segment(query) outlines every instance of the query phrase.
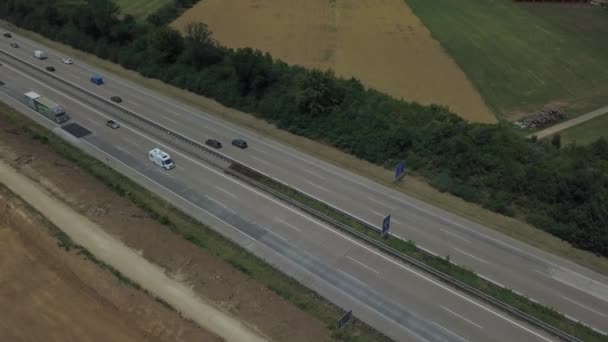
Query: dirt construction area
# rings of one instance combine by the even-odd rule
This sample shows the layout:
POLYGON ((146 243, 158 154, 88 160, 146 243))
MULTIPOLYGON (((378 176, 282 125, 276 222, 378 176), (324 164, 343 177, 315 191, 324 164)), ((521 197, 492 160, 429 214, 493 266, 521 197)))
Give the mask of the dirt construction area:
POLYGON ((146 294, 119 281, 113 274, 79 255, 75 250, 67 251, 58 246, 56 238, 51 235, 46 221, 22 201, 0 184, 0 305, 3 309, 0 314, 0 341, 201 341, 220 341, 220 339, 190 322, 185 321, 175 312, 162 305, 146 294))
POLYGON ((313 68, 332 69, 340 76, 357 78, 366 85, 396 97, 425 104, 435 103, 448 106, 459 115, 468 120, 478 122, 496 122, 495 118, 471 83, 457 65, 444 51, 438 42, 433 39, 429 31, 402 0, 206 0, 200 2, 177 19, 172 25, 182 30, 189 22, 201 21, 208 24, 218 42, 230 47, 251 47, 265 51, 289 63, 313 68))
MULTIPOLYGON (((8 203, 4 196, 0 202, 0 303, 3 309, 0 314, 0 341, 213 341, 221 339, 189 321, 143 292, 123 283, 111 273, 73 252, 67 252, 57 246, 57 242, 47 234, 41 225, 22 212, 18 205, 8 203)), ((175 234, 126 199, 117 195, 99 181, 56 154, 43 143, 34 141, 10 123, 0 114, 0 162, 10 165, 47 193, 102 229, 105 234, 119 240, 135 254, 142 256, 171 279, 261 336, 274 341, 329 341, 331 332, 323 323, 315 319, 264 286, 230 265, 175 234)))

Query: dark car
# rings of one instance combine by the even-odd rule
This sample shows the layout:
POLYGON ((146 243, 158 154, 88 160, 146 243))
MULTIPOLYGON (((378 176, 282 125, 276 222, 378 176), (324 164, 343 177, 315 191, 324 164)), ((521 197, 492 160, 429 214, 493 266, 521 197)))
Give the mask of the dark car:
POLYGON ((16 43, 11 43, 10 46, 14 48, 18 48, 20 46, 16 43))
POLYGON ((3 34, 5 36, 3 37, 10 38, 13 36, 9 33, 7 32, 3 34))
POLYGON ((113 96, 110 98, 113 102, 120 103, 122 102, 122 99, 118 96, 113 96))
POLYGON ((50 72, 54 72, 56 69, 52 66, 47 66, 45 69, 50 72))
POLYGON ((248 147, 248 146, 247 142, 241 139, 236 139, 232 140, 232 145, 233 145, 242 149, 244 149, 248 147))
POLYGON ((207 140, 206 140, 205 144, 214 148, 218 149, 222 147, 222 144, 218 141, 213 139, 209 139, 207 140))
POLYGON ((120 127, 120 126, 116 121, 112 120, 108 120, 106 123, 106 126, 111 127, 109 128, 116 129, 120 127))

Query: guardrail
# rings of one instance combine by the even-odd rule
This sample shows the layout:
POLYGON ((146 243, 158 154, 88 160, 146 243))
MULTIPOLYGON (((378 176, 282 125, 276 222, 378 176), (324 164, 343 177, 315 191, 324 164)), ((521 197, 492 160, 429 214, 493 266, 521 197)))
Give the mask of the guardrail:
MULTIPOLYGON (((252 185, 313 216, 330 224, 385 253, 393 257, 410 264, 436 277, 468 294, 478 298, 515 316, 568 342, 582 342, 581 340, 562 331, 520 310, 502 302, 460 281, 388 246, 371 238, 360 232, 316 210, 291 199, 287 196, 258 182, 253 179, 213 161, 208 160, 198 155, 192 154, 196 157, 211 163, 220 168, 225 172, 252 185)), ((285 186, 289 186, 263 173, 253 169, 223 154, 209 148, 197 142, 110 101, 100 96, 45 71, 41 68, 10 54, 0 49, 1 54, 41 72, 45 75, 98 100, 163 133, 167 136, 179 141, 226 162, 244 167, 285 186)), ((337 212, 351 218, 367 228, 378 231, 378 228, 356 218, 341 210, 327 205, 337 212)), ((317 199, 297 191, 299 194, 313 200, 321 202, 317 199)), ((428 252, 421 250, 422 254, 428 252)))

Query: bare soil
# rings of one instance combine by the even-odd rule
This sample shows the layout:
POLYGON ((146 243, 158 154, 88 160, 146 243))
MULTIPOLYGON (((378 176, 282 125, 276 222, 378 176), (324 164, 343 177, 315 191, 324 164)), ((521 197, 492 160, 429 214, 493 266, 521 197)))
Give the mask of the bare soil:
MULTIPOLYGON (((262 285, 231 266, 173 233, 130 202, 114 193, 100 182, 52 152, 49 148, 21 134, 0 115, 0 158, 33 180, 37 181, 48 191, 100 226, 106 232, 122 241, 127 246, 143 255, 146 259, 163 268, 171 277, 192 288, 194 292, 273 340, 280 341, 330 341, 330 331, 323 323, 313 318, 262 285)), ((160 321, 153 330, 160 336, 167 328, 160 321)), ((141 340, 153 335, 143 333, 128 340, 141 340)), ((208 341, 214 338, 202 338, 198 341, 208 341)), ((119 319, 128 323, 129 319, 119 319)), ((173 328, 170 332, 180 331, 173 328)), ((106 340, 121 340, 111 338, 106 340)))
POLYGON ((73 251, 67 251, 58 246, 57 240, 49 234, 48 223, 27 205, 4 188, 0 186, 0 308, 0 341, 7 341, 217 341, 221 339, 192 323, 185 320, 174 311, 162 305, 143 292, 120 282, 113 274, 73 251))
POLYGON ((224 0, 206 0, 200 2, 185 13, 172 24, 181 29, 191 22, 202 21, 209 25, 216 39, 224 45, 235 48, 250 47, 269 52, 274 56, 290 63, 312 68, 333 69, 338 75, 358 78, 366 85, 396 97, 425 104, 435 103, 447 106, 467 120, 478 122, 496 122, 495 118, 471 83, 453 60, 449 57, 423 24, 412 12, 403 0, 224 0))

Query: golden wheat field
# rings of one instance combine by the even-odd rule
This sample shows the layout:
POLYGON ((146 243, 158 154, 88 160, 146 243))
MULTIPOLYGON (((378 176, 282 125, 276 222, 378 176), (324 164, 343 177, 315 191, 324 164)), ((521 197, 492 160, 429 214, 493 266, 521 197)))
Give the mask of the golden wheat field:
POLYGON ((457 65, 443 50, 427 29, 402 0, 203 0, 186 12, 172 24, 181 30, 188 22, 201 21, 209 25, 216 39, 224 45, 231 47, 250 47, 259 49, 292 64, 324 69, 331 69, 341 76, 358 78, 367 86, 372 87, 396 97, 420 102, 424 104, 435 103, 446 105, 465 119, 478 122, 496 122, 495 118, 471 83, 457 65))

